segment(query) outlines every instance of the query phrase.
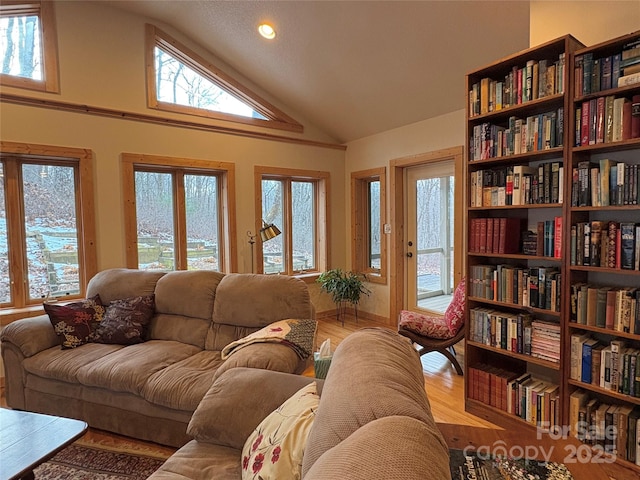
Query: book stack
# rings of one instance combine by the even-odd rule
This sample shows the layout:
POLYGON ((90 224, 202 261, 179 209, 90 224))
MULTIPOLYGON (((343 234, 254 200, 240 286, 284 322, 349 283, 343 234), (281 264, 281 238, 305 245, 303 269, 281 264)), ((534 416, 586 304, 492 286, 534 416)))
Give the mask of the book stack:
POLYGON ((563 146, 564 136, 564 110, 561 106, 555 111, 551 111, 523 118, 511 116, 506 125, 498 125, 490 123, 483 123, 474 126, 469 144, 469 157, 471 161, 483 160, 546 150, 563 146))
POLYGON ((556 268, 548 267, 522 267, 505 264, 506 265, 475 265, 470 267, 469 280, 470 296, 503 303, 535 308, 556 312, 560 312, 562 275, 556 268))
POLYGON ((638 371, 640 350, 626 345, 624 340, 616 339, 609 342, 601 341, 586 334, 573 333, 571 337, 571 360, 570 379, 597 386, 604 389, 633 397, 640 397, 640 376, 638 371))
POLYGON ((591 52, 576 56, 574 60, 575 82, 575 96, 583 96, 610 89, 640 83, 640 41, 636 40, 623 45, 621 52, 602 57, 597 57, 591 52))
POLYGON ((581 162, 572 171, 572 197, 571 202, 573 207, 596 206, 609 206, 638 205, 640 198, 640 182, 639 165, 622 162, 617 162, 607 159, 601 159, 598 164, 592 164, 587 161, 581 162))
POLYGON ((579 389, 571 394, 569 405, 570 410, 571 432, 578 439, 590 445, 599 446, 604 451, 617 457, 640 466, 639 436, 640 428, 640 406, 610 404, 590 396, 585 390, 579 389))
POLYGON ((575 146, 582 146, 616 142, 627 140, 640 137, 640 112, 634 113, 634 105, 640 106, 640 95, 635 95, 630 98, 609 95, 585 100, 576 108, 575 127, 575 146))
POLYGON ((498 80, 486 77, 471 85, 469 92, 469 117, 481 115, 500 110, 541 98, 557 94, 562 94, 564 90, 566 59, 565 54, 561 53, 556 60, 547 59, 539 60, 534 59, 527 61, 525 65, 512 67, 506 75, 498 80))
POLYGON ((532 330, 531 343, 531 356, 556 363, 560 362, 560 325, 557 323, 548 322, 536 320, 531 323, 532 330))
POLYGON ((529 314, 505 312, 493 309, 475 308, 470 311, 471 329, 471 340, 486 345, 508 351, 525 355, 531 355, 532 337, 532 325, 533 317, 529 314))
POLYGON ((480 401, 485 404, 499 409, 504 411, 508 411, 508 383, 519 376, 519 374, 508 370, 484 364, 479 364, 469 368, 469 398, 480 401))
POLYGON ((561 163, 556 161, 543 163, 534 168, 528 165, 518 165, 492 169, 478 170, 471 173, 471 207, 484 207, 495 206, 563 203, 564 197, 564 168, 561 163))
POLYGON ((630 270, 640 270, 640 224, 629 222, 619 222, 611 221, 607 222, 594 220, 590 222, 580 222, 570 227, 570 265, 578 265, 630 270))
POLYGON ((605 286, 600 286, 584 283, 576 283, 571 285, 570 307, 570 322, 627 333, 640 334, 640 289, 631 287, 621 287, 617 288, 605 286))
POLYGON ((474 253, 514 254, 520 252, 520 242, 521 220, 517 218, 475 218, 471 219, 470 224, 469 252, 474 253))

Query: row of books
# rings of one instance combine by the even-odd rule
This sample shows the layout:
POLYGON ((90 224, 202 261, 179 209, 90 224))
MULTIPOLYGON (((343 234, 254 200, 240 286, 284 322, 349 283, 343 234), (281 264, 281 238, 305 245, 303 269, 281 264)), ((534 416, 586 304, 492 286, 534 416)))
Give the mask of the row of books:
POLYGON ((570 235, 570 265, 577 265, 634 270, 640 270, 640 223, 608 221, 594 221, 588 222, 580 222, 571 226, 570 235))
POLYGON ((495 217, 497 218, 474 218, 470 220, 470 226, 469 253, 480 253, 511 254, 520 252, 520 233, 522 221, 518 218, 495 217))
POLYGON ((504 369, 484 364, 479 364, 469 368, 469 398, 479 401, 521 418, 530 423, 543 429, 556 428, 560 422, 560 410, 559 387, 554 383, 542 380, 527 373, 520 374, 504 369))
POLYGON ((564 110, 561 106, 557 111, 552 111, 527 117, 523 119, 513 116, 509 117, 507 126, 485 123, 474 126, 471 139, 469 143, 470 147, 469 157, 471 161, 483 160, 545 150, 562 146, 564 139, 564 110))
POLYGON ((598 164, 582 161, 572 169, 572 191, 571 202, 572 206, 608 206, 637 205, 640 200, 640 165, 623 162, 618 162, 608 159, 600 159, 598 164))
POLYGON ((561 53, 557 60, 530 60, 522 67, 515 66, 505 75, 504 79, 497 80, 486 77, 473 84, 469 94, 469 108, 470 116, 476 116, 500 110, 541 98, 564 92, 565 69, 566 59, 565 54, 561 53))
POLYGON ((617 339, 613 340, 608 343, 592 337, 587 333, 580 334, 574 333, 571 338, 570 378, 585 383, 595 385, 606 390, 634 397, 640 397, 640 371, 638 362, 640 353, 640 349, 626 346, 625 340, 617 339))
POLYGON ((560 312, 561 296, 561 274, 557 269, 549 267, 519 267, 511 265, 475 265, 470 267, 469 294, 474 297, 510 304, 541 309, 556 312, 560 312))
POLYGON ((563 185, 564 169, 560 162, 553 161, 542 163, 535 167, 527 165, 516 165, 499 168, 477 170, 471 173, 470 207, 480 207, 514 205, 545 204, 562 203, 564 199, 564 189, 563 185))
POLYGON ((575 146, 582 146, 616 142, 640 137, 640 95, 634 95, 631 99, 609 95, 583 101, 580 106, 576 107, 575 128, 575 146))
POLYGON ((610 404, 593 397, 586 391, 580 388, 571 394, 569 404, 571 427, 570 431, 578 439, 589 445, 599 446, 607 453, 640 466, 640 406, 610 404))
POLYGON ((637 41, 624 45, 621 52, 609 56, 597 57, 591 52, 574 57, 575 89, 576 96, 582 96, 634 83, 634 75, 640 72, 640 49, 637 41))
POLYGON ((560 362, 560 324, 534 319, 530 314, 505 312, 493 309, 481 308, 470 309, 470 340, 486 345, 516 353, 527 355, 556 363, 560 362))
POLYGON ((571 285, 570 308, 570 321, 579 324, 604 328, 616 331, 636 334, 640 335, 640 289, 631 287, 618 287, 600 286, 584 283, 576 283, 571 285))

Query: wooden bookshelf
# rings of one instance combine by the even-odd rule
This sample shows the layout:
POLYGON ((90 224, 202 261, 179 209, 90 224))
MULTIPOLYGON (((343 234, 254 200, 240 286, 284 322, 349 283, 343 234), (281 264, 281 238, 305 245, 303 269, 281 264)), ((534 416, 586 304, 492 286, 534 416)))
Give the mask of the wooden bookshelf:
MULTIPOLYGON (((466 162, 468 235, 476 235, 484 218, 515 217, 530 231, 541 241, 537 224, 559 218, 560 256, 556 258, 521 252, 501 254, 479 251, 477 237, 473 238, 466 256, 467 280, 466 367, 473 371, 503 368, 518 374, 528 373, 539 379, 559 386, 558 400, 560 407, 557 425, 568 426, 578 411, 572 411, 582 390, 584 397, 611 407, 611 415, 626 415, 630 409, 640 410, 640 397, 635 389, 627 395, 628 382, 618 391, 600 384, 600 377, 591 384, 572 377, 571 336, 578 334, 595 338, 604 346, 615 340, 623 341, 621 356, 627 363, 627 371, 619 374, 630 382, 632 355, 636 355, 636 372, 640 372, 640 301, 634 290, 608 313, 613 316, 626 311, 626 305, 632 305, 624 332, 622 322, 612 329, 576 321, 576 309, 584 313, 585 303, 577 304, 577 285, 609 287, 613 290, 640 289, 640 270, 637 259, 631 268, 622 268, 622 247, 617 251, 614 264, 608 254, 618 247, 602 248, 602 242, 609 239, 609 222, 623 223, 627 233, 630 223, 640 227, 640 136, 629 129, 606 130, 606 125, 613 125, 611 109, 615 99, 621 122, 632 109, 627 103, 640 103, 640 82, 618 88, 615 76, 611 85, 607 84, 608 66, 586 78, 579 68, 585 58, 598 59, 598 65, 612 64, 612 59, 635 41, 640 48, 640 31, 587 48, 570 35, 518 53, 468 74, 466 78, 468 93, 466 127, 468 157, 466 162), (478 332, 477 315, 484 322, 483 312, 498 310, 511 315, 522 313, 560 326, 560 357, 557 363, 488 345, 496 342, 477 341, 478 332), (530 270, 539 267, 553 268, 561 272, 560 307, 558 312, 496 300, 492 296, 499 283, 496 277, 499 265, 530 270), (510 73, 522 70, 526 78, 528 65, 540 65, 542 60, 558 60, 563 53, 565 62, 564 83, 549 95, 500 108, 500 101, 491 97, 493 89, 504 92, 510 73), (562 167, 562 197, 557 199, 527 197, 515 204, 509 202, 510 174, 515 166, 529 166, 526 187, 533 189, 535 171, 539 172, 537 185, 550 180, 539 175, 548 173, 540 166, 550 162, 562 167), (523 140, 518 151, 513 146, 513 118, 519 120, 535 132, 536 123, 530 117, 542 118, 554 110, 564 118, 562 143, 523 140), (615 188, 622 188, 618 201, 603 201, 607 189, 601 179, 611 172, 612 165, 626 174, 615 188), (592 226, 601 227, 606 224, 606 231, 600 234, 600 248, 583 246, 592 226), (587 102, 593 116, 583 116, 582 108, 587 102), (490 101, 482 104, 482 92, 488 92, 490 101), (602 165, 605 175, 591 170, 602 165), (582 173, 581 183, 575 181, 575 173, 582 173), (600 189, 592 189, 591 175, 600 189), (583 229, 587 223, 589 227, 586 237, 583 229), (598 125, 604 125, 604 132, 598 131, 598 125)), ((466 377, 466 411, 506 427, 534 425, 475 398, 478 378, 466 377)), ((635 459, 628 460, 626 448, 618 453, 616 462, 636 475, 640 472, 635 459)), ((605 305, 601 296, 597 312, 600 326, 605 305)), ((492 326, 481 325, 481 333, 486 334, 492 326)), ((611 240, 619 241, 612 226, 611 240)), ((635 243, 634 256, 640 256, 635 243)), ((524 288, 518 282, 513 288, 524 288)))

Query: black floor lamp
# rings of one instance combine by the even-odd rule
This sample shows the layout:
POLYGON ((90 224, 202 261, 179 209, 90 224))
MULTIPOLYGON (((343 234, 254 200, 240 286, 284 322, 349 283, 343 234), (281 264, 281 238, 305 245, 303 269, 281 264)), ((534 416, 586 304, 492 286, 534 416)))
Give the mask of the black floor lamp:
MULTIPOLYGON (((263 219, 262 222, 263 226, 258 232, 263 243, 274 238, 281 234, 281 232, 275 224, 267 224, 263 219)), ((251 231, 247 231, 248 241, 251 247, 251 272, 254 273, 254 247, 256 236, 251 233, 251 231)))

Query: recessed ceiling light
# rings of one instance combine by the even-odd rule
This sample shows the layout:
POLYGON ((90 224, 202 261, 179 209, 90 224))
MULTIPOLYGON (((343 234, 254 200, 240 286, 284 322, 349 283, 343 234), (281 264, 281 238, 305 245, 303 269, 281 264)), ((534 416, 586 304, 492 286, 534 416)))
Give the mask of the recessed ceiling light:
POLYGON ((270 25, 266 23, 264 23, 259 25, 258 30, 261 36, 262 36, 267 39, 274 39, 276 35, 274 28, 270 25))

